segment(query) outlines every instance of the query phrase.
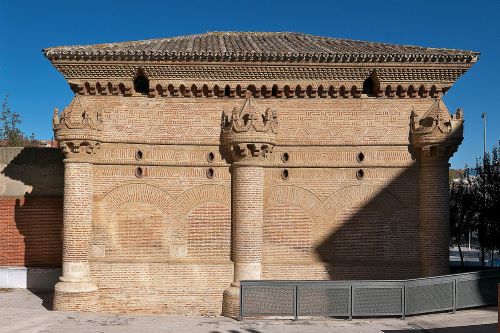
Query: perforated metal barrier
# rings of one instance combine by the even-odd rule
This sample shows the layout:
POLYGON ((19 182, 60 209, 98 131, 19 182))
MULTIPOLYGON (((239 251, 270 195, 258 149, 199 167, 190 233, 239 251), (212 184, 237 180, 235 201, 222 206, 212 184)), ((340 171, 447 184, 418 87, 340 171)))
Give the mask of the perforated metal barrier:
POLYGON ((320 316, 325 317, 341 317, 366 316, 370 317, 381 316, 401 316, 444 311, 455 311, 461 309, 497 304, 497 285, 500 281, 500 269, 480 272, 466 273, 407 280, 363 280, 341 281, 297 281, 293 280, 281 281, 262 280, 250 281, 241 281, 240 318, 265 316, 283 317, 292 317, 296 319, 301 316, 308 317, 320 316))

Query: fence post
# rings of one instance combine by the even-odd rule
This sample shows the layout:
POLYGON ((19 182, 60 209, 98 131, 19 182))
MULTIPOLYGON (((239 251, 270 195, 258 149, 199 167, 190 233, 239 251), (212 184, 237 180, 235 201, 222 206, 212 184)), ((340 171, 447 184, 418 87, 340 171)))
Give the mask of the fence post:
POLYGON ((298 285, 295 285, 294 290, 294 319, 292 320, 297 321, 298 319, 298 285))
POLYGON ((406 309, 406 286, 404 283, 402 290, 402 318, 400 319, 404 320, 405 319, 406 309))
POLYGON ((349 302, 348 306, 349 310, 349 316, 348 320, 351 321, 352 321, 353 307, 353 289, 352 285, 350 285, 349 294, 349 302))
POLYGON ((240 289, 239 310, 239 314, 238 321, 242 321, 243 319, 243 287, 240 282, 240 289))
POLYGON ((453 281, 453 293, 452 297, 453 309, 453 314, 457 313, 456 312, 457 304, 457 281, 455 278, 453 281))

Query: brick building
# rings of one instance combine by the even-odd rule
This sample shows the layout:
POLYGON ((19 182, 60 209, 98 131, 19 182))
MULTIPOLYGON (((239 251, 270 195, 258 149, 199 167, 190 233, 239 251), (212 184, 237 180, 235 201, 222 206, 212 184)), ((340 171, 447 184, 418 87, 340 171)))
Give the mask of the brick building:
POLYGON ((448 161, 461 142, 463 118, 461 109, 451 116, 440 97, 479 59, 477 52, 353 41, 292 33, 258 33, 216 32, 197 35, 122 43, 47 48, 43 53, 67 80, 76 97, 61 114, 55 109, 53 123, 56 137, 65 154, 63 260, 63 272, 55 292, 55 309, 65 310, 116 312, 146 312, 236 315, 238 306, 240 279, 361 279, 406 278, 443 274, 448 272, 448 161))

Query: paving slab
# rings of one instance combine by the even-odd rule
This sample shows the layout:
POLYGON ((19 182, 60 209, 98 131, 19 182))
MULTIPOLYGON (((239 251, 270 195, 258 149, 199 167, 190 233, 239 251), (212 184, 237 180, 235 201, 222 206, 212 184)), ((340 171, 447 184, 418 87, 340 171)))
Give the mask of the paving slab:
POLYGON ((298 321, 287 320, 255 319, 247 319, 241 322, 223 317, 180 316, 162 315, 146 315, 132 314, 120 315, 85 313, 61 312, 50 311, 51 305, 51 293, 34 292, 24 289, 0 289, 0 332, 72 333, 91 332, 113 333, 118 332, 142 332, 151 333, 158 332, 181 333, 300 333, 308 332, 323 333, 417 333, 421 332, 430 333, 496 333, 497 307, 460 311, 455 314, 443 313, 409 317, 404 320, 396 318, 357 319, 350 321, 342 319, 318 318, 302 319, 298 321))

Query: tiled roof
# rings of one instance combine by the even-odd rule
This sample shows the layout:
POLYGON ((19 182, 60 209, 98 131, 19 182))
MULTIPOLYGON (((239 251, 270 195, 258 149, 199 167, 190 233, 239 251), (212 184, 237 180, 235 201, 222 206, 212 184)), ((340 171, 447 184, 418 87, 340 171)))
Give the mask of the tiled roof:
POLYGON ((280 32, 210 32, 202 34, 137 41, 79 46, 65 46, 48 48, 43 50, 46 57, 51 60, 61 59, 82 60, 94 59, 117 60, 172 60, 183 61, 187 60, 210 61, 279 61, 330 62, 475 62, 479 56, 478 52, 461 50, 399 45, 333 38, 298 33, 280 32))

